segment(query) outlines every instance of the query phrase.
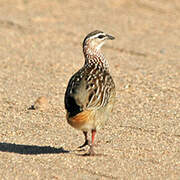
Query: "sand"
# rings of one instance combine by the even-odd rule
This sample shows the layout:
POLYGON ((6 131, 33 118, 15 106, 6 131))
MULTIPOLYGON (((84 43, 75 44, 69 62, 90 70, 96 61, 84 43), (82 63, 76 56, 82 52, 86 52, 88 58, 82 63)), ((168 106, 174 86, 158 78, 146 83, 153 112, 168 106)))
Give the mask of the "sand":
POLYGON ((179 179, 180 175, 180 2, 168 0, 149 1, 129 0, 93 0, 89 1, 33 0, 0 0, 0 7, 0 179, 11 179, 25 180, 34 179, 69 179, 88 180, 99 179, 103 180, 110 179, 179 179), (97 155, 93 157, 82 156, 85 151, 76 151, 77 146, 81 145, 84 140, 83 134, 69 126, 66 121, 64 106, 64 94, 69 78, 83 65, 84 61, 82 50, 82 42, 87 33, 99 29, 116 37, 115 41, 110 41, 103 47, 103 51, 110 64, 110 70, 116 84, 117 96, 113 115, 104 128, 97 133, 95 150, 97 155), (43 108, 31 109, 38 98, 43 96, 47 101, 43 108))

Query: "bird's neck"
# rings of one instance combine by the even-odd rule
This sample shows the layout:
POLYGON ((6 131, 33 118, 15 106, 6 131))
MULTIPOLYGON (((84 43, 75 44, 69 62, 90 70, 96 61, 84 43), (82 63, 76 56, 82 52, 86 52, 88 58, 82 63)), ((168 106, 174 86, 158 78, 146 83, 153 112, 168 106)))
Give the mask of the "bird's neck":
POLYGON ((103 68, 108 69, 109 67, 109 65, 107 61, 104 56, 100 50, 101 49, 91 48, 87 47, 89 46, 84 46, 83 50, 85 58, 85 65, 88 66, 92 66, 97 65, 103 67, 103 68))

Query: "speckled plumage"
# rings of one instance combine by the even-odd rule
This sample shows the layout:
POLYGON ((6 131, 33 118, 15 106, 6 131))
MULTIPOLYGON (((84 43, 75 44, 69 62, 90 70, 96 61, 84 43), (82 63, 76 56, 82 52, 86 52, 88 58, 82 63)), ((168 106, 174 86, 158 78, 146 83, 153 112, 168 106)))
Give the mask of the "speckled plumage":
POLYGON ((65 95, 65 107, 67 111, 67 120, 69 124, 75 128, 83 131, 86 139, 86 144, 88 142, 86 135, 88 131, 94 132, 100 128, 105 122, 109 116, 112 111, 115 99, 115 85, 113 80, 109 72, 109 66, 107 61, 104 56, 101 52, 100 49, 106 39, 115 39, 111 36, 106 34, 101 31, 94 31, 87 35, 83 43, 83 50, 85 58, 85 63, 83 67, 71 77, 65 95))

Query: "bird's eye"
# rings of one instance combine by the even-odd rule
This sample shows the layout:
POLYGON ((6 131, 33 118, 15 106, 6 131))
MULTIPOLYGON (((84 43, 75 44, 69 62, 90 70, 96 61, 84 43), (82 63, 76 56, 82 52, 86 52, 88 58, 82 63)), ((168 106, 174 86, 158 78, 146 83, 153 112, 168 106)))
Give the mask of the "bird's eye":
POLYGON ((101 39, 105 37, 104 35, 99 35, 98 38, 101 39))

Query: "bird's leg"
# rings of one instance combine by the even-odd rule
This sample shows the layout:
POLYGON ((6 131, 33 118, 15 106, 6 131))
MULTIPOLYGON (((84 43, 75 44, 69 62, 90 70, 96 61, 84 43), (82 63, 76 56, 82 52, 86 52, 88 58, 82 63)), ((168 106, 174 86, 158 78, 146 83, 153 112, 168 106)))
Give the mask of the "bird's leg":
POLYGON ((87 132, 83 131, 84 137, 85 135, 85 140, 84 144, 78 147, 78 148, 82 148, 86 146, 87 145, 89 145, 89 140, 88 139, 87 132))
POLYGON ((90 156, 93 155, 91 156, 95 155, 94 148, 93 149, 94 145, 94 141, 96 132, 96 130, 92 130, 92 140, 89 151, 89 154, 90 156))

